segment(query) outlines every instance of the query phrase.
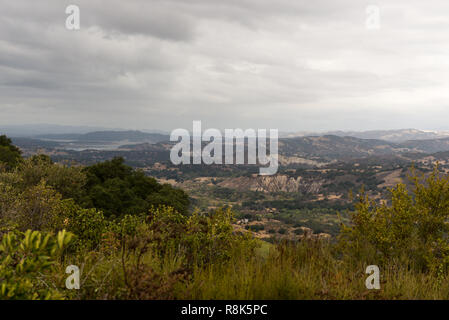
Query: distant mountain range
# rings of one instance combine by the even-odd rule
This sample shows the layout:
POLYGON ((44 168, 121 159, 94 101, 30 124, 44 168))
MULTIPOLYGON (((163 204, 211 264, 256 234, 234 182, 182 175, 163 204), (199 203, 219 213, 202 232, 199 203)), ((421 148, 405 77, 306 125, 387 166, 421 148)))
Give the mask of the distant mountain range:
POLYGON ((39 134, 32 137, 14 136, 8 134, 16 145, 24 149, 34 152, 43 148, 46 149, 73 150, 77 151, 88 150, 116 150, 125 145, 132 145, 141 144, 150 145, 169 140, 169 136, 157 133, 150 133, 139 131, 95 131, 81 134, 77 133, 45 134, 39 134))
POLYGON ((289 138, 284 138, 280 140, 279 154, 286 156, 292 156, 308 158, 316 157, 328 160, 356 158, 360 158, 369 156, 398 155, 409 153, 418 153, 429 154, 449 151, 449 138, 436 139, 410 140, 402 142, 393 142, 377 139, 364 139, 347 136, 325 135, 323 136, 313 136, 289 138))
MULTIPOLYGON (((324 136, 312 136, 288 138, 280 138, 279 143, 279 153, 281 157, 292 157, 308 159, 314 159, 326 161, 339 160, 343 160, 376 156, 395 156, 413 158, 423 156, 429 154, 449 152, 449 138, 420 140, 410 140, 402 142, 394 142, 377 139, 364 139, 347 136, 326 135, 324 136)), ((121 150, 147 151, 168 152, 173 143, 166 143, 168 139, 155 144, 150 144, 146 143, 121 146, 121 150)))
MULTIPOLYGON (((53 135, 62 135, 83 134, 102 131, 100 132, 131 131, 126 129, 120 128, 109 128, 97 126, 68 126, 64 125, 44 124, 25 124, 23 125, 0 125, 0 134, 5 134, 12 137, 20 137, 33 138, 38 136, 53 135)), ((142 132, 147 133, 155 133, 165 135, 170 134, 161 130, 141 130, 142 132)))
MULTIPOLYGON (((30 124, 28 125, 0 125, 0 134, 6 134, 12 137, 19 137, 53 139, 74 140, 80 139, 85 140, 90 140, 99 138, 102 140, 116 140, 121 135, 128 136, 132 139, 137 140, 142 139, 146 133, 151 134, 158 134, 164 136, 168 136, 169 132, 158 130, 145 130, 135 131, 119 128, 112 128, 85 126, 71 126, 48 124, 30 124), (79 136, 89 134, 83 138, 79 136)), ((414 129, 400 129, 398 130, 345 131, 343 130, 338 131, 316 132, 280 132, 280 138, 286 138, 312 136, 321 136, 332 135, 342 137, 348 136, 363 139, 374 139, 383 140, 391 142, 404 142, 410 140, 427 140, 434 139, 449 138, 449 131, 430 131, 414 129)))
POLYGON ((12 137, 24 137, 31 138, 39 135, 54 134, 65 134, 69 133, 78 134, 82 134, 95 131, 114 130, 119 130, 117 129, 110 129, 101 127, 79 126, 70 126, 47 124, 27 124, 23 125, 0 125, 0 134, 5 134, 12 137))
MULTIPOLYGON (((338 131, 331 134, 317 134, 313 136, 295 136, 295 134, 281 134, 279 152, 281 156, 308 159, 318 159, 326 161, 360 158, 372 156, 398 156, 402 157, 406 154, 429 154, 449 152, 449 133, 424 131, 412 129, 402 130, 383 130, 361 132, 345 131, 338 131)), ((18 136, 5 132, 9 136, 13 138, 13 142, 25 150, 53 149, 82 151, 83 150, 120 150, 162 152, 168 152, 171 145, 168 134, 152 133, 140 131, 112 130, 102 130, 83 133, 78 132, 68 133, 56 133, 36 134, 30 137, 18 136)))
POLYGON ((284 137, 290 137, 313 136, 321 136, 332 135, 342 137, 348 136, 363 139, 375 139, 388 141, 393 142, 404 142, 410 140, 425 140, 434 139, 449 138, 449 131, 426 131, 414 129, 402 129, 398 130, 383 130, 361 131, 332 131, 321 133, 307 132, 287 133, 283 133, 279 136, 284 137))
POLYGON ((126 141, 130 143, 155 143, 168 140, 170 136, 156 133, 147 133, 139 131, 96 131, 83 134, 56 134, 38 135, 34 138, 55 141, 68 141, 82 143, 111 142, 109 143, 117 142, 126 141))

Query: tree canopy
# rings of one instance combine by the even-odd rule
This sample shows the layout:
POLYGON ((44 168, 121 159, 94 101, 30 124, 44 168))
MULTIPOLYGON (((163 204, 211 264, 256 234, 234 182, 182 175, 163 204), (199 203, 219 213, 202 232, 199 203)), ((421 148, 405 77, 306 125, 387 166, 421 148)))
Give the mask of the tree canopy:
POLYGON ((19 163, 22 158, 20 149, 13 145, 11 139, 4 135, 0 135, 0 163, 5 163, 8 168, 10 168, 14 167, 19 163))
POLYGON ((85 188, 86 194, 83 200, 83 206, 88 207, 94 207, 103 211, 106 216, 114 215, 119 216, 125 214, 136 214, 148 211, 153 206, 165 205, 171 206, 181 213, 186 214, 188 210, 190 202, 187 194, 180 189, 174 188, 172 186, 159 184, 154 178, 147 177, 143 171, 135 170, 124 164, 124 158, 114 158, 114 159, 90 166, 84 169, 87 179, 85 188))

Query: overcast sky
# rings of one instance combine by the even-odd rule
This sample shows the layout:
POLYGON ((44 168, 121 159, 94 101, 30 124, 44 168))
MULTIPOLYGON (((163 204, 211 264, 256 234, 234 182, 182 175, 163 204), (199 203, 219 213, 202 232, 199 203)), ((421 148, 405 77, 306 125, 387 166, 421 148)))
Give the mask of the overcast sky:
POLYGON ((0 0, 0 124, 46 123, 116 127, 135 129, 155 129, 192 128, 192 120, 201 120, 206 128, 277 128, 283 131, 355 130, 407 128, 432 129, 449 129, 449 0, 381 0, 377 1, 347 0, 117 0, 98 1, 94 0, 0 0), (66 9, 69 4, 77 4, 81 11, 81 29, 77 31, 66 30, 66 9), (368 5, 376 5, 380 10, 380 29, 367 28, 368 5))

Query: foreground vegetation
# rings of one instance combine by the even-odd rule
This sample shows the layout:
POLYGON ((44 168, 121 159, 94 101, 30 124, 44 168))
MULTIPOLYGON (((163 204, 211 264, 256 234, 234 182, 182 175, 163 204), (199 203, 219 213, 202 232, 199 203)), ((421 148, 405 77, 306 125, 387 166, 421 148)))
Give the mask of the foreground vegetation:
POLYGON ((126 166, 120 158, 87 167, 54 164, 46 155, 24 159, 8 138, 0 137, 0 299, 449 299, 449 177, 439 175, 438 168, 428 177, 412 176, 413 189, 409 190, 402 184, 391 190, 391 200, 381 203, 372 201, 362 191, 358 196, 349 224, 343 226, 339 237, 334 241, 303 240, 270 244, 253 238, 249 232, 236 232, 231 208, 221 208, 208 213, 201 213, 190 206, 188 196, 181 190, 162 184, 126 166), (367 290, 365 285, 367 265, 378 265, 381 273, 381 290, 367 290), (70 265, 80 266, 80 290, 66 289, 66 268, 70 265))

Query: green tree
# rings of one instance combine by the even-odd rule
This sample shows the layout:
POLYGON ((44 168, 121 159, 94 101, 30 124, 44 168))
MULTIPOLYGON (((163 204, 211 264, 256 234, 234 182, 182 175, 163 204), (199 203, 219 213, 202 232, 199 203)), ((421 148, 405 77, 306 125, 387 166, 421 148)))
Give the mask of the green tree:
POLYGON ((22 158, 20 149, 13 145, 11 139, 4 135, 0 135, 0 163, 5 163, 8 169, 12 168, 18 165, 20 162, 22 158))
POLYGON ((172 187, 168 185, 161 185, 153 178, 147 177, 143 171, 135 170, 124 164, 124 158, 116 158, 84 168, 87 177, 86 186, 86 194, 83 201, 84 207, 94 207, 103 211, 106 216, 121 216, 125 214, 137 214, 147 212, 152 206, 163 205, 171 206, 183 214, 187 214, 190 203, 188 196, 184 191, 172 187))
POLYGON ((17 186, 24 190, 29 187, 39 185, 43 180, 49 186, 55 189, 65 199, 72 198, 78 202, 81 200, 84 190, 84 186, 86 182, 86 176, 81 166, 69 166, 53 163, 49 156, 43 155, 35 155, 23 161, 15 170, 19 177, 20 182, 17 186))

